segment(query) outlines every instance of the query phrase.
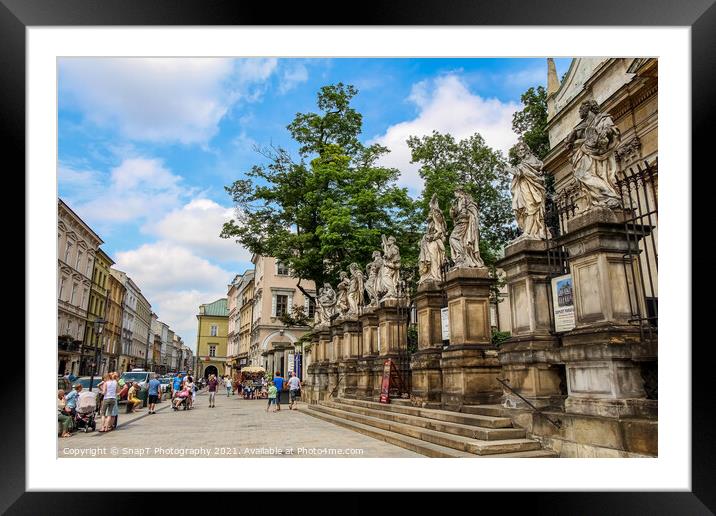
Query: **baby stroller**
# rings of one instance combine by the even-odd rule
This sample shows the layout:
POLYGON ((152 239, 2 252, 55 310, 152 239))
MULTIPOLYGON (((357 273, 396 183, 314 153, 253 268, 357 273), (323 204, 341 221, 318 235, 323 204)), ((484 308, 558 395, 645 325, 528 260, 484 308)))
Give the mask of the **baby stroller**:
POLYGON ((88 391, 84 391, 79 394, 76 406, 75 421, 75 428, 79 429, 83 429, 85 433, 89 431, 90 427, 93 431, 96 429, 95 414, 97 403, 97 393, 88 391))
POLYGON ((178 411, 181 407, 183 410, 187 410, 189 407, 189 400, 191 400, 191 393, 185 393, 184 391, 180 391, 180 392, 176 394, 174 401, 173 399, 172 407, 174 411, 178 411), (175 400, 179 400, 178 404, 175 400))

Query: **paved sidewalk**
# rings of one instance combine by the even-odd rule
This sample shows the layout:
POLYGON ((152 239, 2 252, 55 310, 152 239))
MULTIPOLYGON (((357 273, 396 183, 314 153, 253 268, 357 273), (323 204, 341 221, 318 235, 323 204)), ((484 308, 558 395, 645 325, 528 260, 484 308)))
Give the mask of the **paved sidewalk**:
POLYGON ((300 402, 298 410, 290 411, 287 405, 282 405, 282 411, 266 413, 267 400, 243 400, 234 395, 227 397, 225 390, 217 392, 215 408, 208 408, 208 395, 205 390, 197 394, 194 409, 187 411, 173 411, 169 402, 157 404, 157 414, 149 415, 146 408, 132 415, 120 413, 118 429, 108 433, 90 432, 86 434, 79 432, 68 438, 58 439, 58 457, 261 457, 371 457, 375 458, 422 457, 418 454, 318 419, 304 413, 306 405, 300 402))

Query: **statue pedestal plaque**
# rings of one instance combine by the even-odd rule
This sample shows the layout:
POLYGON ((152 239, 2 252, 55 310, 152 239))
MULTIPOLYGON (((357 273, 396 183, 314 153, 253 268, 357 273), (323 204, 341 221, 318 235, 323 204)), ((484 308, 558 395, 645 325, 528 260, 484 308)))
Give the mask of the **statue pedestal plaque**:
POLYGON ((449 410, 459 410, 463 405, 493 403, 498 403, 502 396, 502 387, 496 380, 501 372, 497 351, 492 343, 489 306, 490 288, 494 282, 486 268, 459 268, 450 271, 447 275, 445 285, 448 299, 450 334, 450 344, 441 353, 442 385, 442 406, 449 410))

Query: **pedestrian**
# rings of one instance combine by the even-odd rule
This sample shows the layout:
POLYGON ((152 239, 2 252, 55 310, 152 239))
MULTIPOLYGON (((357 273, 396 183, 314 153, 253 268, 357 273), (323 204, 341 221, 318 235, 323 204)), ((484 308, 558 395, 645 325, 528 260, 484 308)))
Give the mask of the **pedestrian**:
POLYGON ((117 373, 115 373, 104 383, 103 388, 104 391, 101 409, 102 421, 102 429, 98 430, 101 432, 106 432, 111 430, 110 423, 115 408, 117 403, 117 389, 118 391, 117 373))
POLYGON ((291 376, 287 383, 288 383, 289 393, 289 402, 290 400, 289 409, 293 411, 293 406, 295 401, 297 404, 297 398, 300 397, 300 393, 301 383, 295 372, 291 372, 291 376))
POLYGON ((195 399, 196 391, 196 387, 191 376, 187 376, 187 379, 185 383, 185 386, 188 390, 190 394, 190 399, 186 400, 189 402, 189 409, 193 408, 193 403, 195 399))
POLYGON ((82 385, 78 383, 74 385, 72 391, 71 391, 65 395, 65 411, 69 413, 73 417, 76 413, 76 406, 79 394, 82 390, 82 385))
MULTIPOLYGON (((278 390, 274 383, 275 382, 270 382, 268 392, 268 404, 266 410, 267 413, 272 404, 277 405, 278 390)), ((275 407, 274 412, 278 411, 275 407)))
POLYGON ((275 386, 278 392, 276 399, 276 403, 277 407, 276 411, 281 411, 280 404, 280 396, 284 386, 284 379, 281 375, 281 371, 276 371, 272 382, 275 386))
POLYGON ((137 411, 142 402, 138 397, 139 387, 138 382, 133 382, 129 388, 127 398, 127 413, 133 413, 137 411))
POLYGON ((172 387, 172 397, 173 399, 180 390, 181 390, 182 384, 182 379, 181 374, 177 373, 173 380, 172 387))
POLYGON ((227 392, 227 397, 230 397, 232 388, 232 384, 231 380, 229 376, 226 376, 224 382, 227 392))
POLYGON ((148 392, 149 414, 156 414, 155 406, 160 395, 161 383, 155 376, 148 382, 148 392))
POLYGON ((217 389, 218 381, 215 375, 211 374, 208 381, 209 403, 209 407, 214 409, 215 405, 215 398, 217 389))
POLYGON ((65 438, 71 436, 70 430, 72 426, 72 419, 65 411, 66 404, 65 399, 65 395, 64 390, 60 389, 59 388, 57 396, 57 402, 58 422, 61 426, 60 437, 65 438))

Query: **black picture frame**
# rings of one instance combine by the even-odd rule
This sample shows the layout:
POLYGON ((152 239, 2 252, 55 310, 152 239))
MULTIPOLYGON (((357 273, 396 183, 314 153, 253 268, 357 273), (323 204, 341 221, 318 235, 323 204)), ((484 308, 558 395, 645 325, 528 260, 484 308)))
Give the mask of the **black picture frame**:
MULTIPOLYGON (((587 25, 620 26, 687 26, 691 28, 692 116, 692 147, 694 170, 712 146, 712 121, 715 114, 714 75, 716 71, 716 0, 603 0, 599 2, 577 2, 573 0, 524 1, 520 0, 463 0, 448 2, 413 0, 394 0, 386 3, 364 2, 355 5, 351 25, 482 25, 580 26, 587 25)), ((5 159, 12 158, 18 170, 25 168, 25 75, 26 28, 36 26, 130 25, 297 25, 342 25, 334 17, 335 9, 316 3, 301 2, 281 4, 220 0, 104 0, 0 0, 0 117, 5 128, 3 142, 5 159)), ((662 343, 692 350, 692 488, 691 492, 527 493, 480 493, 480 505, 496 502, 504 506, 506 495, 511 509, 524 504, 524 510, 563 514, 709 514, 716 510, 715 445, 710 360, 712 346, 707 339, 699 341, 687 326, 683 331, 683 341, 662 343)), ((3 406, 4 427, 0 441, 0 510, 9 514, 51 514, 70 511, 75 515, 101 511, 111 513, 132 507, 132 512, 146 508, 138 493, 117 493, 111 497, 119 504, 108 504, 102 493, 82 494, 82 503, 78 505, 79 493, 25 492, 25 427, 25 411, 20 390, 18 399, 3 406)), ((13 367, 6 367, 3 377, 5 388, 25 385, 24 353, 13 367)), ((696 303, 693 298, 692 320, 706 320, 713 302, 696 303)), ((343 497, 340 506, 367 507, 355 493, 355 504, 343 497)), ((704 220, 693 212, 693 234, 706 234, 697 230, 704 220)), ((693 256, 692 264, 706 266, 706 257, 693 256)), ((673 171, 686 176, 690 171, 673 171)))

